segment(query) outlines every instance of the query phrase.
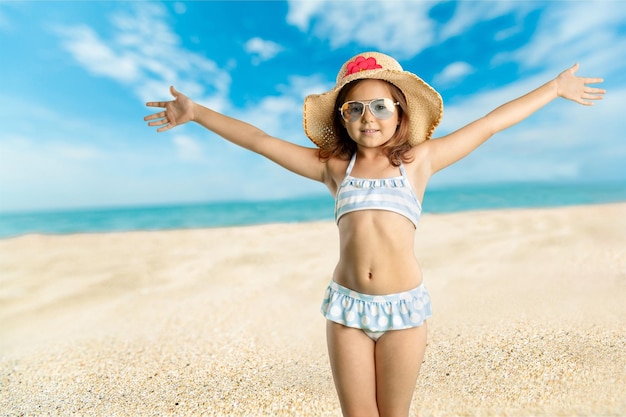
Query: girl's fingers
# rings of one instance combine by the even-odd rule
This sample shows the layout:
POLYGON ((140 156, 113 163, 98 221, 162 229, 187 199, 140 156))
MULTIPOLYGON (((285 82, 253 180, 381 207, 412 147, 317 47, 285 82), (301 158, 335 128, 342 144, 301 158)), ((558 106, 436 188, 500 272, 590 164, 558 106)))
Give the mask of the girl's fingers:
MULTIPOLYGON (((148 122, 148 126, 159 126, 156 132, 162 132, 172 128, 176 125, 171 122, 167 116, 166 110, 164 110, 144 117, 144 121, 148 122)), ((159 107, 163 109, 167 107, 168 103, 172 103, 172 101, 154 101, 145 103, 147 107, 159 107)), ((170 90, 175 99, 181 94, 172 87, 170 90)))
POLYGON ((155 113, 144 117, 144 121, 167 118, 165 110, 161 112, 155 113))
POLYGON ((595 100, 599 100, 603 98, 603 94, 605 94, 605 90, 604 89, 594 88, 584 88, 583 98, 588 99, 595 100))
POLYGON ((173 127, 170 123, 170 125, 164 126, 160 128, 157 129, 157 132, 163 132, 172 128, 173 127))
POLYGON ((145 120, 154 120, 150 122, 147 124, 150 126, 158 126, 168 124, 170 123, 170 121, 163 111, 162 113, 160 113, 149 116, 146 117, 145 120))
POLYGON ((605 82, 603 78, 583 78, 584 85, 585 84, 593 84, 605 82))
POLYGON ((605 89, 595 88, 587 88, 585 91, 585 92, 595 94, 605 94, 606 90, 605 89))
POLYGON ((586 94, 583 94, 582 98, 586 100, 600 100, 604 97, 597 95, 593 94, 589 94, 585 93, 586 94))

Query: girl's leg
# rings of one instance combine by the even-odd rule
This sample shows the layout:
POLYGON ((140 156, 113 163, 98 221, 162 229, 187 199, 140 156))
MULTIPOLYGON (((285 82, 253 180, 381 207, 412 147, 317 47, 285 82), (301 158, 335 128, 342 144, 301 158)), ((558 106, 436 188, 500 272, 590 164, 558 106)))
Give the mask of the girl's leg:
POLYGON ((361 417, 378 417, 376 394, 375 343, 361 330, 344 326, 327 320, 327 339, 330 362, 334 380, 344 417, 356 416, 361 417))
POLYGON ((377 402, 380 417, 395 416, 408 416, 411 402, 414 392, 417 379, 426 348, 427 329, 426 322, 422 326, 410 329, 386 332, 377 342, 375 348, 375 359, 377 402))

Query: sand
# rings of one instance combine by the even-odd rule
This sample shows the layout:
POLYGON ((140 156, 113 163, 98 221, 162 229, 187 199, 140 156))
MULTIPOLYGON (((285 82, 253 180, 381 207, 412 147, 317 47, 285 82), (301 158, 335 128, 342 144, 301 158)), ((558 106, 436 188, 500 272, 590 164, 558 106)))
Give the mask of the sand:
MULTIPOLYGON (((341 416, 326 352, 323 316, 319 312, 321 298, 337 258, 337 228, 330 222, 214 229, 51 236, 32 235, 0 240, 0 415, 171 416, 341 416)), ((626 416, 626 203, 546 209, 500 210, 450 214, 424 214, 415 241, 433 303, 434 316, 429 322, 429 341, 410 415, 424 416, 626 416)))

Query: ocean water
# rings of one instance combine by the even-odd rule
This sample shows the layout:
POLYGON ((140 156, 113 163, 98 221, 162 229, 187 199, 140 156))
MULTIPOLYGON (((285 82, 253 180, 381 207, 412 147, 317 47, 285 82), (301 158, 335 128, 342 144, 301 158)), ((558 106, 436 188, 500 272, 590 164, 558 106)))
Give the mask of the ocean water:
MULTIPOLYGON (((256 224, 306 222, 333 219, 333 198, 329 195, 288 200, 252 202, 248 201, 132 207, 101 208, 11 213, 0 213, 0 239, 34 233, 43 234, 57 234, 149 230, 162 230, 252 225, 256 224)), ((604 203, 626 201, 626 183, 606 184, 520 184, 461 186, 428 190, 424 198, 423 213, 441 213, 490 209, 536 207, 550 207, 604 203)))

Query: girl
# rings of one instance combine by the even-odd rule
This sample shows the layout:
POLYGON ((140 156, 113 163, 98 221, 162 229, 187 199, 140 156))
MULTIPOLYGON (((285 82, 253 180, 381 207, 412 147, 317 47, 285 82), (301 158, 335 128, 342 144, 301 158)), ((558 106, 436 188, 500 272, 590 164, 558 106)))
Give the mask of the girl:
POLYGON ((604 90, 586 86, 603 79, 576 77, 577 64, 537 89, 498 108, 485 116, 450 134, 435 140, 429 140, 442 116, 443 108, 440 95, 416 75, 406 71, 392 57, 376 52, 366 52, 350 59, 339 70, 335 88, 325 93, 306 97, 304 105, 304 131, 317 148, 304 147, 272 137, 255 127, 203 107, 171 87, 174 100, 165 102, 148 102, 147 106, 165 109, 144 118, 161 133, 191 120, 234 143, 268 158, 292 172, 323 183, 336 198, 335 214, 340 240, 340 257, 322 302, 322 312, 327 319, 327 344, 334 381, 344 416, 407 416, 426 346, 426 321, 431 315, 430 301, 413 248, 415 229, 421 213, 421 203, 427 183, 432 175, 466 156, 493 135, 521 121, 557 97, 569 99, 584 105, 592 105, 591 100, 601 99, 604 90))

